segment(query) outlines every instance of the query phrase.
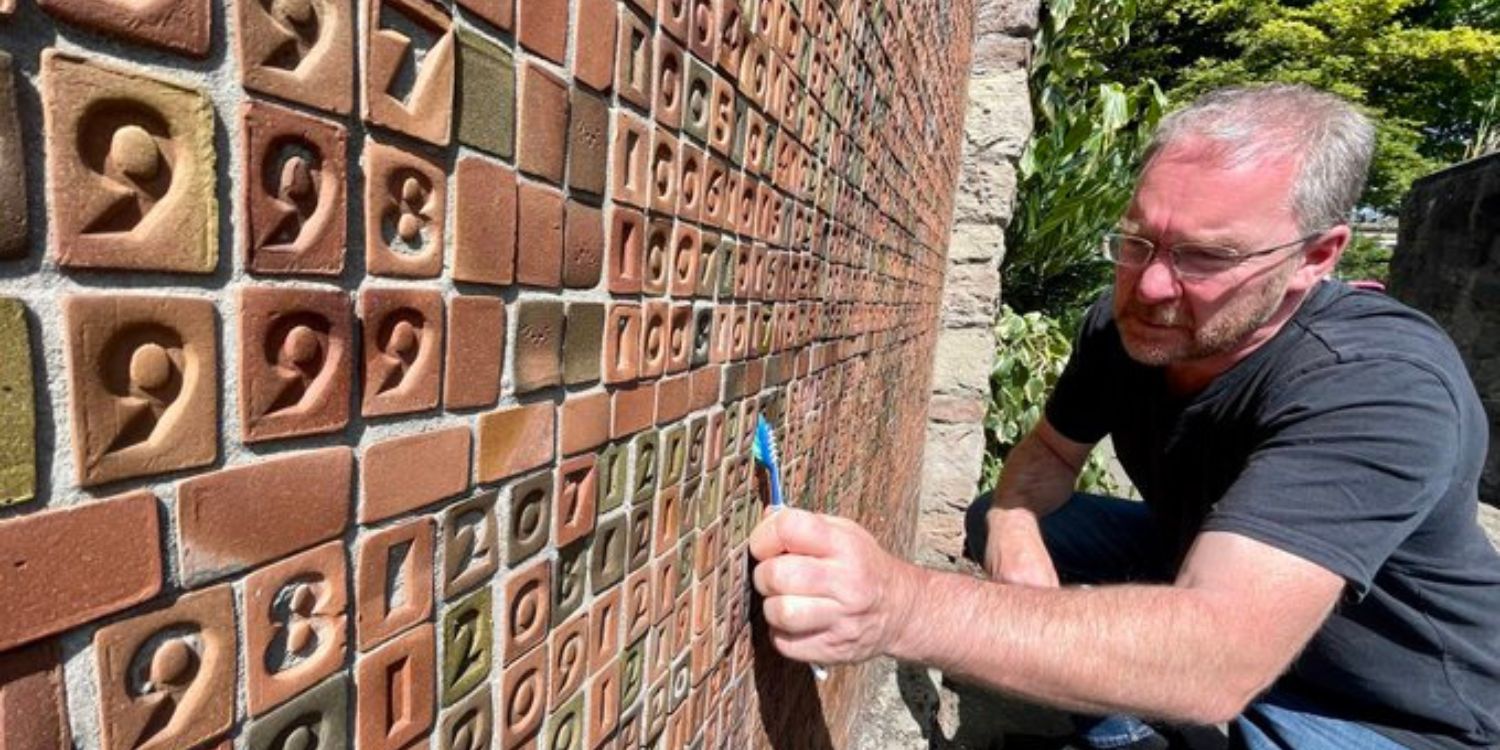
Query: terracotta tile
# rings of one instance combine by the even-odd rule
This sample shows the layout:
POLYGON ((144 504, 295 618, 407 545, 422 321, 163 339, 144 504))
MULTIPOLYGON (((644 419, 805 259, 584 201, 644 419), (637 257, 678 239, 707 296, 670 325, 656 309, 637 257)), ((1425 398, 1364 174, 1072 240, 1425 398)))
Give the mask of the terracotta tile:
POLYGON ((563 267, 565 210, 564 198, 559 190, 543 184, 524 182, 518 188, 518 218, 517 255, 515 279, 518 283, 558 290, 563 282, 563 267))
POLYGON ((235 670, 237 646, 232 588, 226 585, 182 596, 168 608, 144 613, 99 629, 93 639, 97 664, 102 749, 193 746, 229 730, 234 720, 235 670))
MULTIPOLYGON (((589 654, 589 672, 596 675, 610 667, 617 666, 616 656, 619 652, 623 615, 621 589, 615 586, 596 596, 593 601, 590 611, 589 654)), ((621 530, 621 546, 623 549, 623 530, 621 530)))
MULTIPOLYGON (((714 341, 714 309, 710 307, 697 307, 693 312, 690 364, 695 368, 700 368, 709 363, 714 341)), ((700 405, 700 392, 697 386, 700 377, 707 374, 707 370, 699 369, 694 371, 694 408, 701 408, 707 404, 700 405)), ((716 400, 718 379, 714 378, 714 397, 709 399, 708 404, 716 400)), ((713 369, 713 373, 717 374, 717 369, 713 369)))
POLYGON ((622 615, 624 638, 628 641, 636 641, 645 636, 654 619, 653 608, 654 604, 651 571, 648 567, 643 567, 631 573, 625 580, 622 590, 622 615))
POLYGON ((54 17, 115 37, 159 47, 200 59, 207 55, 210 41, 211 5, 207 0, 180 0, 142 5, 124 0, 38 0, 38 5, 54 17))
POLYGON ((563 64, 567 46, 568 4, 567 0, 521 0, 518 7, 516 36, 518 42, 528 50, 559 64, 563 64))
POLYGON ((690 0, 688 38, 687 43, 692 53, 705 60, 714 60, 716 56, 718 39, 714 4, 713 0, 690 0))
POLYGON ((641 378, 655 378, 665 373, 669 352, 669 335, 668 320, 671 306, 664 300, 647 301, 644 307, 642 338, 642 359, 640 373, 641 378))
POLYGON ((432 578, 434 541, 434 524, 431 518, 420 518, 364 536, 358 543, 354 575, 355 613, 358 650, 366 651, 388 640, 398 633, 428 618, 431 614, 434 597, 432 578))
POLYGON ((643 736, 648 737, 648 742, 655 743, 659 737, 663 743, 667 739, 660 736, 665 732, 668 713, 668 701, 667 678, 663 677, 650 684, 645 693, 644 707, 646 725, 643 729, 643 736))
POLYGON ((663 379, 659 387, 655 423, 661 425, 677 421, 687 414, 691 407, 692 385, 691 375, 686 373, 663 379))
POLYGON ((668 327, 667 373, 680 373, 686 370, 690 364, 693 348, 693 307, 689 304, 672 305, 669 312, 668 327))
POLYGON ((510 31, 513 25, 516 0, 457 0, 459 6, 467 10, 499 28, 506 31, 510 31))
MULTIPOLYGON (((602 391, 585 395, 570 395, 559 410, 561 454, 568 456, 596 449, 608 440, 611 417, 611 399, 608 393, 602 391)), ((601 475, 601 494, 603 488, 601 475)))
POLYGON ((554 455, 554 408, 550 402, 504 408, 480 416, 478 428, 478 481, 493 482, 549 463, 554 455))
POLYGON ((588 543, 579 542, 559 549, 552 577, 553 584, 551 614, 554 626, 570 616, 580 608, 586 592, 586 587, 588 555, 588 543))
POLYGON ((596 459, 589 453, 562 462, 558 468, 554 507, 555 513, 554 542, 561 548, 587 536, 593 530, 596 513, 598 486, 596 459))
POLYGON ((240 344, 240 418, 246 443, 341 430, 348 423, 353 357, 353 316, 349 299, 343 291, 260 287, 242 287, 239 294, 240 344))
POLYGON ((24 258, 29 252, 28 223, 28 203, 24 146, 15 91, 15 80, 11 55, 0 50, 0 259, 24 258))
POLYGON ((439 719, 437 750, 487 750, 492 747, 496 734, 493 698, 489 684, 484 684, 469 695, 441 713, 439 719))
POLYGON ((211 463, 217 457, 217 341, 213 302, 197 298, 124 295, 77 295, 63 298, 63 320, 66 331, 75 464, 79 483, 87 487, 122 478, 154 474, 211 463), (162 418, 169 407, 173 419, 162 418))
POLYGON ((554 629, 550 637, 550 688, 548 696, 548 707, 555 709, 573 696, 587 677, 589 613, 585 611, 579 613, 554 629))
POLYGON ((450 299, 443 402, 448 409, 457 409, 493 406, 498 399, 503 365, 505 331, 506 327, 504 302, 496 296, 462 295, 450 299))
POLYGON ((365 36, 363 116, 366 122, 395 130, 435 145, 444 146, 449 143, 453 108, 455 71, 455 39, 450 18, 444 7, 419 0, 369 0, 365 36))
POLYGON ((663 295, 667 293, 671 272, 671 258, 673 225, 669 218, 652 217, 648 225, 643 253, 642 280, 642 291, 649 295, 663 295))
POLYGON ((461 30, 458 36, 458 72, 457 139, 461 143, 507 159, 513 157, 516 120, 516 89, 514 60, 509 51, 478 34, 461 30))
POLYGON ((620 386, 614 393, 614 414, 610 437, 617 439, 628 436, 648 427, 653 423, 657 390, 655 384, 633 384, 620 386))
POLYGON ((360 523, 371 523, 393 517, 464 492, 470 486, 470 456, 472 434, 467 425, 388 439, 366 447, 361 462, 361 483, 363 494, 358 516, 360 523))
MULTIPOLYGON (((543 643, 550 629, 550 561, 540 558, 522 569, 511 571, 506 579, 504 592, 505 620, 502 632, 502 651, 506 675, 520 666, 512 664, 537 645, 543 643)), ((545 652, 545 646, 531 653, 545 652)))
POLYGON ((601 352, 604 336, 605 308, 603 303, 572 302, 567 305, 566 329, 563 344, 563 382, 568 385, 579 385, 598 381, 601 374, 601 352))
POLYGON ((604 250, 604 223, 603 212, 599 208, 571 200, 566 203, 566 229, 562 257, 561 282, 565 287, 575 289, 594 289, 598 284, 602 274, 604 250))
POLYGON ((588 746, 595 747, 618 726, 620 711, 620 688, 621 684, 619 662, 612 659, 609 663, 609 668, 599 671, 590 679, 587 704, 589 714, 587 736, 591 741, 588 746))
POLYGON ((179 485, 177 493, 178 574, 188 585, 196 585, 270 561, 340 535, 348 524, 353 465, 352 451, 343 446, 282 456, 187 479, 179 485))
POLYGON ((721 70, 730 76, 736 76, 740 67, 740 61, 749 32, 748 19, 742 11, 740 0, 717 0, 716 16, 718 52, 715 62, 721 70))
POLYGON ((502 672, 502 694, 499 708, 502 740, 501 746, 506 750, 516 750, 534 740, 546 715, 549 655, 547 648, 544 644, 526 655, 524 659, 509 666, 502 672))
POLYGON ((676 424, 662 431, 662 465, 661 472, 663 486, 675 486, 683 482, 686 472, 688 447, 687 442, 687 424, 676 424))
POLYGON ((0 715, 6 718, 0 725, 0 746, 22 750, 60 750, 73 747, 67 716, 61 660, 56 641, 44 641, 25 648, 9 651, 0 662, 0 715))
POLYGON ((365 208, 366 262, 368 272, 376 275, 423 278, 435 278, 442 271, 446 207, 446 175, 441 166, 423 155, 367 138, 365 153, 365 208))
POLYGON ((705 155, 702 149, 692 145, 685 139, 680 141, 678 161, 679 175, 678 179, 679 191, 679 199, 677 213, 680 219, 695 221, 701 220, 705 172, 705 155))
POLYGON ((356 747, 380 750, 395 750, 406 747, 418 738, 427 736, 433 723, 435 686, 435 630, 431 623, 423 623, 372 652, 361 656, 355 664, 356 700, 356 747))
POLYGON ((539 551, 548 544, 551 528, 554 479, 550 471, 542 471, 520 480, 512 488, 510 494, 510 510, 506 532, 507 563, 512 566, 539 551))
POLYGON ((639 376, 641 363, 642 320, 641 307, 637 305, 612 303, 609 309, 604 331, 604 347, 603 378, 605 383, 613 384, 631 381, 639 376))
POLYGON ((245 733, 248 750, 280 750, 299 741, 309 742, 309 747, 350 747, 349 729, 347 724, 349 677, 341 673, 292 699, 282 706, 249 724, 245 733))
POLYGON ((335 541, 257 570, 244 579, 244 621, 248 712, 253 716, 260 715, 333 673, 344 661, 346 650, 346 555, 343 543, 335 541))
POLYGON ((300 4, 236 3, 238 44, 233 45, 238 52, 242 83, 245 88, 340 114, 351 113, 353 98, 354 5, 345 3, 300 4))
POLYGON ((443 553, 443 595, 445 599, 459 595, 493 576, 498 567, 500 540, 496 519, 497 491, 489 491, 445 509, 442 515, 441 542, 443 553))
POLYGON ((679 141, 665 129, 658 126, 655 131, 650 162, 650 178, 649 182, 650 208, 654 211, 670 214, 676 212, 679 194, 677 156, 679 149, 679 141))
POLYGON ((0 652, 150 599, 160 590, 163 570, 159 547, 160 530, 156 500, 149 492, 142 491, 107 500, 17 517, 0 523, 0 562, 12 575, 6 588, 29 602, 27 607, 15 609, 0 621, 0 652), (74 549, 90 549, 94 554, 83 556, 61 554, 74 549))
MULTIPOLYGON (((556 184, 562 184, 567 139, 569 108, 567 85, 560 79, 538 65, 523 62, 519 74, 519 118, 517 166, 521 171, 556 184)), ((533 3, 529 1, 522 5, 522 24, 525 24, 526 10, 533 3)))
MULTIPOLYGON (((671 611, 669 606, 659 617, 659 621, 653 624, 649 638, 650 645, 647 668, 647 678, 653 685, 662 684, 669 678, 676 650, 672 641, 673 633, 670 617, 671 611)), ((648 695, 648 700, 654 699, 648 695)))
POLYGON ((629 463, 628 448, 619 444, 610 444, 599 455, 599 513, 605 513, 620 507, 623 503, 629 488, 627 474, 629 463))
POLYGON ((691 297, 696 291, 702 252, 701 247, 702 236, 699 229, 691 225, 680 223, 674 229, 671 244, 671 259, 668 271, 670 291, 674 297, 691 297))
POLYGON ((513 358, 515 388, 518 394, 562 384, 562 354, 565 319, 564 303, 559 300, 528 299, 518 302, 517 323, 513 358))
POLYGON ((580 0, 578 7, 578 22, 573 24, 574 40, 573 70, 575 79, 597 91, 608 93, 612 87, 614 72, 614 61, 616 30, 615 3, 611 0, 580 0))
POLYGON ((567 184, 573 190, 603 196, 607 182, 607 161, 609 154, 609 101, 603 97, 590 93, 585 89, 576 87, 570 90, 570 115, 567 134, 569 155, 567 171, 567 184))
POLYGON ((36 399, 31 351, 31 339, 24 305, 18 300, 0 297, 0 424, 8 425, 5 434, 0 436, 0 506, 26 502, 34 497, 36 488, 36 399))
POLYGON ((677 541, 681 527, 680 486, 664 486, 656 494, 656 503, 653 513, 654 522, 653 533, 653 555, 660 556, 670 550, 677 541))
POLYGON ((650 163, 651 141, 651 131, 645 121, 623 109, 615 110, 614 127, 611 138, 613 157, 612 199, 639 208, 647 207, 650 199, 648 169, 650 163))
POLYGON ((454 252, 452 275, 455 280, 501 286, 513 283, 515 274, 517 227, 517 191, 515 173, 507 166, 479 157, 463 157, 458 160, 455 171, 454 252))
POLYGON ((53 255, 60 266, 210 273, 218 266, 218 230, 213 113, 209 99, 199 91, 135 73, 121 71, 48 49, 42 56, 42 86, 45 115, 49 213, 53 255))
POLYGON ((685 78, 685 95, 681 129, 699 142, 707 142, 713 103, 714 78, 711 69, 695 57, 688 57, 685 78))
POLYGON ((255 273, 289 273, 336 275, 343 270, 346 239, 347 130, 340 124, 261 102, 249 101, 241 106, 245 160, 242 177, 245 212, 244 243, 247 267, 255 273))
POLYGON ((627 569, 633 572, 646 570, 651 558, 653 543, 653 528, 655 524, 653 512, 653 499, 647 498, 645 502, 633 505, 629 514, 627 562, 627 569))
MULTIPOLYGON (((720 247, 718 251, 719 263, 717 274, 718 278, 716 293, 721 302, 727 302, 734 294, 735 269, 738 265, 741 255, 739 243, 728 237, 723 237, 720 241, 720 247)), ((729 210, 726 204, 726 211, 729 210)))
POLYGON ((641 212, 616 204, 611 204, 609 210, 610 222, 608 264, 608 290, 615 294, 632 294, 641 292, 641 283, 645 236, 645 219, 641 212))
POLYGON ((688 38, 689 17, 690 5, 689 0, 657 0, 657 17, 662 29, 668 33, 679 42, 685 43, 688 38))
POLYGON ((360 300, 364 362, 364 387, 361 412, 366 417, 408 413, 436 407, 438 403, 443 340, 443 305, 441 293, 433 290, 409 288, 366 288, 361 290, 360 300))
POLYGON ((580 693, 552 713, 547 720, 547 747, 551 750, 584 750, 585 746, 586 718, 584 711, 584 693, 580 693))
POLYGON ((643 693, 645 685, 646 657, 646 639, 642 636, 622 650, 618 663, 620 672, 620 706, 627 708, 633 708, 643 693))
POLYGON ((675 130, 681 126, 684 106, 684 89, 685 67, 682 47, 659 28, 654 38, 654 99, 652 105, 652 113, 657 123, 664 128, 675 130))
POLYGON ((736 122, 735 92, 731 83, 724 79, 715 77, 713 81, 710 94, 709 115, 709 124, 706 137, 709 147, 722 156, 728 156, 733 146, 736 122))
POLYGON ((619 3, 618 22, 618 32, 616 37, 614 83, 620 98, 644 110, 649 110, 652 104, 654 47, 651 27, 623 3, 619 3))
POLYGON ((491 617, 493 606, 491 588, 485 586, 447 610, 442 619, 443 651, 441 685, 441 701, 443 706, 449 706, 487 680, 491 669, 494 639, 491 617))

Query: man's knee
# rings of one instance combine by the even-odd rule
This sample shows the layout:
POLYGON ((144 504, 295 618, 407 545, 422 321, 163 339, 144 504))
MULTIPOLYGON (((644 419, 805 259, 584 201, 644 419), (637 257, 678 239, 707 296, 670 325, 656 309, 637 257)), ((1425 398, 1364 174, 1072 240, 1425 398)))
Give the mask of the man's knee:
POLYGON ((984 551, 987 546, 987 513, 991 506, 993 494, 992 490, 985 490, 974 499, 966 511, 965 526, 964 556, 975 562, 983 563, 984 551))

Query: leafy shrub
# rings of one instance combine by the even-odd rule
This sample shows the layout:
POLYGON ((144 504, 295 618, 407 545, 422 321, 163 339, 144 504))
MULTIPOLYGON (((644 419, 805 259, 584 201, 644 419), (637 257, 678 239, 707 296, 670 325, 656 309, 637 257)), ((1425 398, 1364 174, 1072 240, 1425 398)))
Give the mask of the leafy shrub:
MULTIPOLYGON (((1019 315, 1008 306, 1002 306, 994 331, 997 349, 997 360, 990 376, 991 398, 985 419, 986 447, 981 487, 995 487, 1007 454, 1039 421, 1047 399, 1071 352, 1070 334, 1061 322, 1035 311, 1019 315)), ((1079 478, 1078 490, 1120 496, 1128 491, 1109 473, 1107 460, 1098 450, 1090 456, 1079 478)))

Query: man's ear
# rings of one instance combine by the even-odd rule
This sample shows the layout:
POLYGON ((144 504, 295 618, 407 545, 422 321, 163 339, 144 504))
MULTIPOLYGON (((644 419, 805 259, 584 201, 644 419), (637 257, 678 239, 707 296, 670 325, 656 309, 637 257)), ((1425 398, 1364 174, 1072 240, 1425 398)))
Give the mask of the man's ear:
POLYGON ((1327 230, 1312 241, 1302 255, 1302 264, 1294 275, 1293 283, 1303 289, 1309 289, 1331 274, 1352 238, 1352 232, 1348 224, 1341 224, 1327 230))

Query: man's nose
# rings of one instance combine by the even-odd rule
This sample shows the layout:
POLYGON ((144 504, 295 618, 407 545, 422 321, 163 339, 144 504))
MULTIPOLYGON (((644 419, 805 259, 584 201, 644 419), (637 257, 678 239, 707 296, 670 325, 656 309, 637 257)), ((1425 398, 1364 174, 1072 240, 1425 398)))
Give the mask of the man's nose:
POLYGON ((1169 253, 1159 251, 1153 255, 1147 265, 1140 269, 1135 291, 1138 299, 1143 302, 1153 304, 1172 300, 1179 296, 1181 291, 1180 282, 1171 266, 1169 253))

